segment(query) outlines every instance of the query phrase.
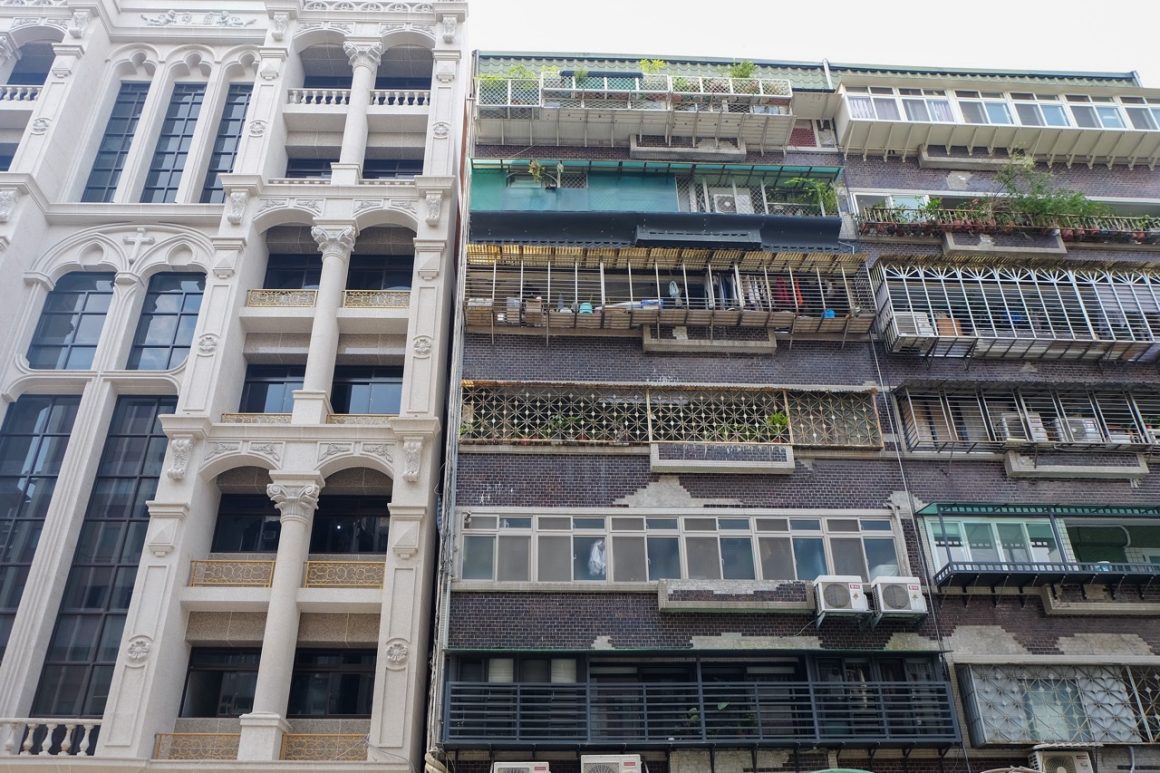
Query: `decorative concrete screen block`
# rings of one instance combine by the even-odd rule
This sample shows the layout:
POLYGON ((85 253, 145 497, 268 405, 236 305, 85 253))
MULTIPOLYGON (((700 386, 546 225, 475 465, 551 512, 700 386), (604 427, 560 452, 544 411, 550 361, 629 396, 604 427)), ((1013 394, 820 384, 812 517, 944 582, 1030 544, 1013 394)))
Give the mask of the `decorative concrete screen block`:
POLYGON ((660 473, 680 473, 707 472, 751 474, 757 472, 777 474, 787 474, 793 472, 795 466, 792 447, 784 445, 699 443, 653 443, 650 447, 650 470, 660 473))

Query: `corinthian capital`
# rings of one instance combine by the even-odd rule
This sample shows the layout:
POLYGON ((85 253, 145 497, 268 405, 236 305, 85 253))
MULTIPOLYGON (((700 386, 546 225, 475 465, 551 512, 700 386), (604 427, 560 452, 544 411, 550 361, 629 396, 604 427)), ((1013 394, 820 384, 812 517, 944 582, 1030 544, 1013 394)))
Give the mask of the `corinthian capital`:
POLYGON ((267 494, 274 502, 281 514, 281 521, 294 520, 308 520, 316 508, 321 489, 317 483, 300 483, 278 482, 269 484, 267 488, 267 494))
POLYGON ((365 66, 376 70, 380 63, 383 50, 381 43, 365 43, 345 42, 343 48, 348 57, 352 67, 365 66))
POLYGON ((340 227, 332 227, 314 226, 311 230, 311 234, 323 254, 341 253, 344 257, 348 256, 353 248, 357 235, 357 230, 354 225, 340 227))

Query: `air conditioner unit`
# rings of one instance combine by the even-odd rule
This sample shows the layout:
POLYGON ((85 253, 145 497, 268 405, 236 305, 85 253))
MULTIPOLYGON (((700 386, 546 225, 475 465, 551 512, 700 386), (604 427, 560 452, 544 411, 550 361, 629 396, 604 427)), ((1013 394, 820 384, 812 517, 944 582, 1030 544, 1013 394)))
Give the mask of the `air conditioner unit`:
POLYGON ((501 762, 497 761, 492 764, 491 773, 550 773, 549 763, 545 761, 525 761, 501 762))
POLYGON ((1028 413, 1026 417, 1027 428, 1029 433, 1029 439, 1034 442, 1041 443, 1045 443, 1049 442, 1049 438, 1046 426, 1040 414, 1036 413, 1028 413))
POLYGON ((896 312, 893 317, 895 327, 900 337, 933 337, 936 332, 928 314, 916 312, 896 312))
POLYGON ((737 210, 736 196, 732 193, 726 194, 718 194, 716 193, 712 195, 712 208, 714 212, 723 213, 735 214, 737 210))
POLYGON ((737 192, 730 188, 709 188, 709 195, 711 199, 712 212, 734 214, 753 214, 752 200, 747 192, 737 192))
POLYGON ((641 759, 639 755, 581 755, 581 773, 641 773, 642 769, 641 759))
POLYGON ((1077 442, 1101 442, 1103 439, 1096 420, 1091 418, 1067 418, 1067 427, 1072 439, 1077 442))
POLYGON ((995 428, 999 439, 1005 441, 1018 441, 1022 442, 1027 440, 1027 434, 1024 426, 1022 414, 1018 412, 1005 412, 1000 414, 996 423, 995 428))
POLYGON ((1090 754, 1086 752, 1076 751, 1050 750, 1033 751, 1030 757, 1030 761, 1034 768, 1042 773, 1093 773, 1093 769, 1090 754))
POLYGON ((870 613, 868 601, 861 578, 857 576, 822 575, 816 578, 814 582, 817 610, 820 617, 827 615, 864 615, 870 613))
POLYGON ((921 617, 927 615, 927 604, 917 577, 877 577, 870 581, 876 608, 876 619, 887 617, 895 618, 908 617, 921 617))

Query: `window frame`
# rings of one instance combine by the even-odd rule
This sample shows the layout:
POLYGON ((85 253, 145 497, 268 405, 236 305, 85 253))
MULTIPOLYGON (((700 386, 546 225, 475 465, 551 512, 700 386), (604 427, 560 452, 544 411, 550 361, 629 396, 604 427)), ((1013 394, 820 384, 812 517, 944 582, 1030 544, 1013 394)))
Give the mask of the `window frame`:
POLYGON ((47 295, 25 355, 30 368, 37 370, 91 370, 104 334, 104 325, 113 302, 115 273, 111 272, 74 271, 60 277, 47 295), (59 341, 41 343, 57 318, 71 318, 69 325, 70 332, 61 337, 59 341), (102 321, 92 340, 85 339, 78 344, 77 337, 87 318, 98 318, 102 321), (80 308, 58 310, 54 308, 67 295, 83 296, 80 308), (41 351, 56 350, 56 364, 51 366, 39 364, 41 351), (79 368, 72 363, 75 350, 92 350, 79 368), (98 311, 90 311, 90 304, 95 297, 107 299, 98 311), (100 287, 102 282, 107 283, 107 290, 100 287), (77 289, 71 288, 76 283, 77 289))
MULTIPOLYGON (((219 711, 208 717, 201 714, 193 714, 188 711, 188 700, 190 696, 190 678, 193 673, 217 673, 239 675, 251 674, 255 688, 261 652, 261 648, 245 648, 199 647, 195 646, 191 648, 187 664, 178 716, 184 718, 233 718, 252 710, 252 694, 250 708, 234 713, 223 713, 219 711), (251 656, 255 658, 252 668, 245 667, 245 664, 215 663, 207 662, 194 665, 194 661, 199 657, 224 656, 230 655, 251 656)), ((220 684, 217 703, 220 710, 221 704, 221 689, 220 684)))
POLYGON ((80 198, 80 202, 110 202, 114 200, 143 110, 150 91, 151 81, 124 80, 120 82, 85 183, 80 198), (113 149, 103 150, 109 144, 116 145, 113 149), (99 179, 102 173, 106 176, 103 182, 99 179))
POLYGON ((762 539, 789 539, 792 557, 796 548, 793 539, 821 540, 824 568, 820 575, 848 573, 835 567, 834 540, 859 539, 862 543, 861 558, 866 575, 872 574, 866 540, 889 540, 898 574, 880 576, 908 576, 909 561, 900 524, 891 513, 878 511, 746 510, 736 513, 720 510, 682 510, 670 512, 610 510, 500 509, 460 513, 462 526, 457 537, 460 556, 456 568, 456 581, 488 583, 567 583, 579 589, 622 586, 626 583, 655 583, 662 579, 695 579, 757 581, 812 582, 817 575, 800 580, 795 558, 792 577, 766 577, 762 559, 762 539), (648 539, 676 539, 680 577, 652 577, 648 539), (690 540, 716 541, 718 577, 695 577, 690 562, 690 540), (753 577, 728 577, 723 548, 726 540, 748 539, 753 577), (627 580, 618 580, 617 549, 625 550, 624 539, 644 538, 644 567, 627 580), (546 564, 551 550, 544 538, 568 538, 572 567, 567 579, 551 571, 560 563, 546 564), (602 548, 603 576, 579 577, 577 567, 583 564, 584 555, 599 542, 602 548), (512 570, 504 564, 503 539, 524 541, 514 554, 527 557, 525 566, 512 570), (857 521, 858 529, 850 531, 833 528, 836 521, 857 521), (817 529, 790 528, 793 520, 818 522, 817 529), (881 525, 878 529, 864 527, 869 521, 881 525), (629 526, 625 521, 639 521, 639 526, 629 526), (785 529, 776 527, 777 520, 785 523, 785 529), (708 528, 707 520, 714 520, 713 530, 708 528))
POLYGON ((184 364, 190 351, 205 289, 205 275, 199 272, 160 272, 150 277, 146 293, 126 361, 126 370, 161 371, 171 370, 184 364), (149 335, 153 332, 150 327, 155 320, 176 319, 168 343, 147 345, 149 335), (162 367, 141 367, 141 357, 149 350, 167 350, 166 365, 162 367), (160 299, 166 297, 179 299, 177 311, 164 311, 148 310, 151 300, 156 304, 160 299), (161 284, 171 280, 178 285, 175 293, 164 289, 155 289, 155 284, 161 284), (196 281, 198 288, 195 292, 187 290, 181 285, 189 281, 196 281), (190 310, 191 299, 196 297, 196 305, 190 310), (180 358, 175 360, 175 355, 180 352, 180 358))
POLYGON ((199 199, 200 203, 224 203, 225 194, 219 175, 232 172, 240 147, 245 119, 252 96, 253 83, 229 83, 223 103, 208 160, 199 199))
POLYGON ((162 118, 139 198, 140 203, 175 203, 192 149, 206 94, 206 83, 195 81, 180 81, 173 84, 165 114, 162 118))
POLYGON ((355 719, 370 718, 373 709, 377 656, 377 650, 370 648, 331 649, 317 648, 298 648, 295 654, 289 689, 286 716, 292 718, 324 719, 329 718, 355 719), (326 690, 328 709, 323 713, 308 713, 298 710, 303 706, 295 706, 295 700, 307 697, 310 692, 301 686, 302 680, 319 675, 327 675, 326 690), (360 692, 359 698, 366 701, 366 711, 353 713, 332 712, 330 708, 333 701, 347 692, 348 688, 341 677, 359 676, 360 692), (368 660, 357 663, 318 664, 304 663, 306 655, 335 655, 342 656, 357 655, 368 660), (299 690, 306 694, 296 694, 299 690))

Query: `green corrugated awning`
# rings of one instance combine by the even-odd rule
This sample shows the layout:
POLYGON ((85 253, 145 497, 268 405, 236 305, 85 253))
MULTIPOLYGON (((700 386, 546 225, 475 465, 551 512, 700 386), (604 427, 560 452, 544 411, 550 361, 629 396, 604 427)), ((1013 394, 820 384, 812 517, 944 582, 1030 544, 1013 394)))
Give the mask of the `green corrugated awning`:
POLYGON ((926 517, 953 516, 999 517, 1050 517, 1127 518, 1160 518, 1160 506, 1102 505, 1062 505, 963 503, 936 503, 925 506, 915 514, 926 517))
MULTIPOLYGON (((684 162, 595 159, 537 159, 545 170, 554 170, 561 163, 565 170, 595 173, 665 174, 688 176, 695 175, 709 175, 728 176, 733 178, 756 177, 766 180, 787 180, 795 178, 806 178, 829 181, 835 180, 841 172, 841 166, 747 164, 708 162, 684 162)), ((473 170, 493 170, 526 172, 532 159, 486 159, 474 158, 471 162, 473 170)))

